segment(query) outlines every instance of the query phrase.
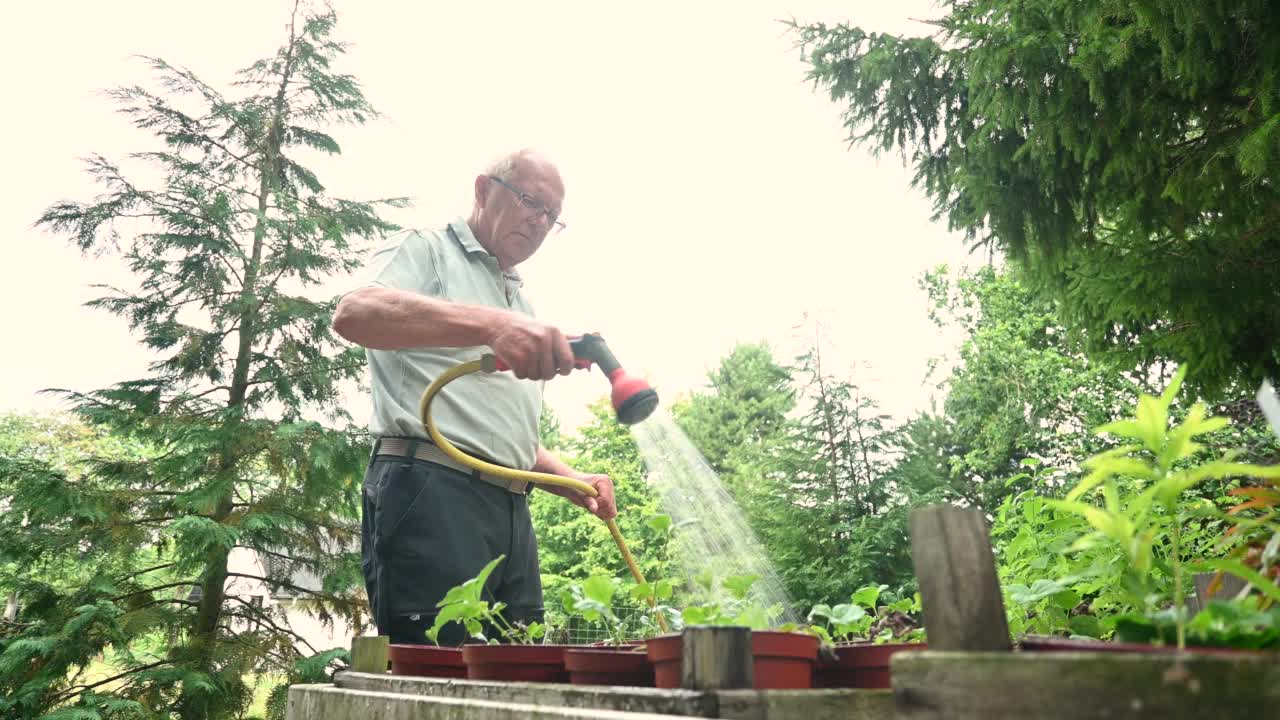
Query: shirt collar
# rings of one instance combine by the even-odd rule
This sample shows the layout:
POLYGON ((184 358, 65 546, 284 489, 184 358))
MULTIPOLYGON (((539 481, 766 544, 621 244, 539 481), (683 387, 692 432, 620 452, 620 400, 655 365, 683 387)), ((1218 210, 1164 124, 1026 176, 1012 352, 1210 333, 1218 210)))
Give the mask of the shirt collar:
MULTIPOLYGON (((450 233, 465 251, 469 253, 477 253, 492 257, 491 253, 483 247, 475 237, 465 219, 459 217, 449 224, 449 228, 454 232, 450 233)), ((523 283, 523 279, 515 268, 502 271, 505 278, 519 288, 523 283)))

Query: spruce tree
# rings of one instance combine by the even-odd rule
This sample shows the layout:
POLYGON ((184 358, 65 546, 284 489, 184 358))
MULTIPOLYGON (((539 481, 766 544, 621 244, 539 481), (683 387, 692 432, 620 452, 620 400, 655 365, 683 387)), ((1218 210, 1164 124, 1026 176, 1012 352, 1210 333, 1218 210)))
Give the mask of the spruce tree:
POLYGON ((944 0, 945 16, 924 26, 933 36, 905 37, 874 33, 849 24, 796 26, 812 79, 842 105, 850 140, 879 152, 897 152, 915 169, 915 183, 932 197, 937 213, 976 244, 1000 249, 1023 270, 1031 287, 1061 302, 1062 319, 1095 356, 1110 358, 1122 370, 1168 358, 1189 365, 1193 382, 1211 394, 1230 396, 1237 381, 1254 390, 1262 377, 1280 375, 1280 185, 1280 25, 1274 4, 1265 0, 1143 2, 1124 0, 944 0))
MULTIPOLYGON (((38 459, 10 458, 0 466, 0 496, 10 505, 0 520, 0 554, 35 567, 72 553, 93 573, 85 581, 26 588, 17 633, 0 640, 0 716, 32 717, 56 710, 67 717, 221 718, 241 715, 253 698, 250 678, 318 679, 343 651, 305 646, 280 609, 259 607, 240 590, 247 581, 290 590, 321 620, 360 623, 365 615, 357 552, 360 476, 368 447, 342 407, 340 386, 362 372, 362 352, 338 342, 329 328, 334 299, 313 297, 318 282, 358 267, 368 240, 395 228, 377 215, 381 207, 404 205, 401 199, 361 202, 333 197, 306 163, 341 150, 326 128, 338 124, 361 124, 377 116, 355 79, 334 69, 346 47, 331 38, 337 18, 331 10, 295 6, 279 51, 241 70, 228 95, 163 59, 144 58, 156 75, 158 90, 124 86, 108 93, 125 115, 159 142, 127 158, 159 178, 154 187, 135 180, 123 165, 95 154, 86 163, 102 192, 90 202, 57 201, 38 219, 38 226, 72 239, 84 253, 118 252, 137 278, 136 288, 108 288, 91 305, 122 317, 157 358, 146 375, 92 391, 62 390, 81 419, 148 447, 140 458, 85 458, 86 474, 75 478, 38 459), (242 547, 263 560, 264 574, 230 572, 228 556, 242 547), (107 683, 82 679, 81 672, 102 651, 112 663, 107 683)), ((283 714, 283 684, 272 695, 272 715, 283 714)))

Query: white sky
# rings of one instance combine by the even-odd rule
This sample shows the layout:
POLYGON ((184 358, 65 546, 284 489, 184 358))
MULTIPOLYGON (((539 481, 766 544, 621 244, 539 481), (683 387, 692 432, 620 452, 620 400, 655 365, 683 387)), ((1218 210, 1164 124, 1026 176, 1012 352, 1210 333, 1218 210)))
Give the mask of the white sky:
MULTIPOLYGON (((969 262, 960 237, 929 221, 930 206, 895 156, 875 160, 864 150, 847 148, 838 108, 803 79, 807 68, 778 19, 849 21, 880 31, 921 35, 929 27, 909 19, 937 16, 932 1, 808 0, 613 3, 603 2, 403 2, 338 0, 338 38, 354 45, 337 69, 356 75, 384 119, 361 128, 334 128, 345 155, 320 167, 320 177, 335 195, 358 198, 410 195, 416 207, 388 215, 405 226, 433 226, 468 211, 472 179, 492 157, 517 147, 537 147, 558 162, 566 183, 565 230, 520 269, 539 316, 571 332, 600 331, 626 368, 647 374, 666 399, 702 386, 706 373, 739 341, 769 340, 790 360, 814 329, 795 329, 806 318, 821 317, 831 346, 825 365, 838 373, 863 364, 856 376, 887 410, 901 417, 927 405, 931 388, 922 384, 928 357, 950 351, 956 341, 933 328, 915 278, 938 262, 969 262)), ((290 3, 283 0, 46 2, 8 7, 0 47, 10 101, 4 118, 5 201, 0 208, 0 299, 8 341, 0 381, 0 410, 49 410, 57 404, 36 391, 51 386, 88 390, 141 375, 148 357, 120 320, 80 305, 97 294, 89 282, 129 283, 128 276, 113 258, 84 258, 66 241, 31 228, 43 208, 61 198, 88 200, 95 192, 77 159, 94 151, 112 157, 155 147, 150 137, 130 126, 97 91, 148 78, 134 54, 161 56, 224 88, 235 71, 279 46, 290 3)), ((596 371, 549 382, 547 400, 570 428, 586 418, 584 404, 608 390, 596 371)), ((368 416, 364 398, 350 398, 357 420, 368 416)))

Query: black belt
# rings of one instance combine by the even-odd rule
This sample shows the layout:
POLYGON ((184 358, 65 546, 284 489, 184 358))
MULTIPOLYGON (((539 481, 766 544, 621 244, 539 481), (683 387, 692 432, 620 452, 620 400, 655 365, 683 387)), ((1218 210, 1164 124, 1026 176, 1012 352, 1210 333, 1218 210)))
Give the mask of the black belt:
POLYGON ((411 457, 410 452, 414 458, 448 467, 469 475, 476 479, 502 488, 516 494, 527 494, 533 484, 527 481, 506 479, 492 474, 476 470, 461 463, 448 456, 445 452, 425 438, 391 437, 382 437, 377 439, 373 452, 374 456, 411 457))

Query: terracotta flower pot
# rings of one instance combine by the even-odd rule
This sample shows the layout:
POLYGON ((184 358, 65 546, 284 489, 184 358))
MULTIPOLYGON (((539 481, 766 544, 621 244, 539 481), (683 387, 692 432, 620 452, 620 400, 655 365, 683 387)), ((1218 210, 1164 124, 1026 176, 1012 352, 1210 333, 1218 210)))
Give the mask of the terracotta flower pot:
POLYGON ((467 672, 460 648, 405 644, 393 644, 388 647, 392 675, 399 675, 454 678, 466 678, 467 672))
POLYGON ((754 688, 759 689, 807 689, 812 687, 812 673, 819 646, 819 638, 806 634, 768 631, 757 631, 752 633, 752 651, 754 659, 754 688))
MULTIPOLYGON (((816 637, 804 634, 767 631, 752 632, 752 642, 754 689, 806 689, 812 687, 813 664, 817 654, 819 642, 816 637)), ((647 654, 654 668, 656 686, 660 688, 679 688, 682 684, 682 635, 667 635, 647 641, 647 654)))
MULTIPOLYGON (((1031 652, 1088 652, 1170 654, 1178 652, 1176 646, 1139 643, 1124 643, 1099 640, 1069 638, 1053 636, 1029 635, 1022 638, 1019 643, 1020 650, 1031 652)), ((1213 647, 1190 646, 1184 651, 1190 653, 1220 655, 1250 655, 1265 654, 1269 651, 1213 647)))
POLYGON ((467 645, 462 648, 462 654, 467 670, 466 678, 476 680, 490 680, 564 683, 568 681, 568 674, 565 668, 565 651, 574 646, 556 645, 467 645))
POLYGON ((654 670, 656 687, 670 689, 682 687, 682 634, 670 634, 649 639, 646 644, 646 655, 654 670))
POLYGON ((654 670, 645 652, 633 646, 618 646, 620 647, 587 649, 575 648, 566 650, 564 662, 571 684, 588 685, 613 685, 647 687, 654 687, 654 670))
POLYGON ((893 654, 903 651, 928 649, 925 643, 889 643, 883 644, 862 643, 853 645, 838 646, 834 649, 835 663, 821 663, 816 670, 814 683, 817 688, 859 688, 886 689, 891 688, 890 659, 893 654))

